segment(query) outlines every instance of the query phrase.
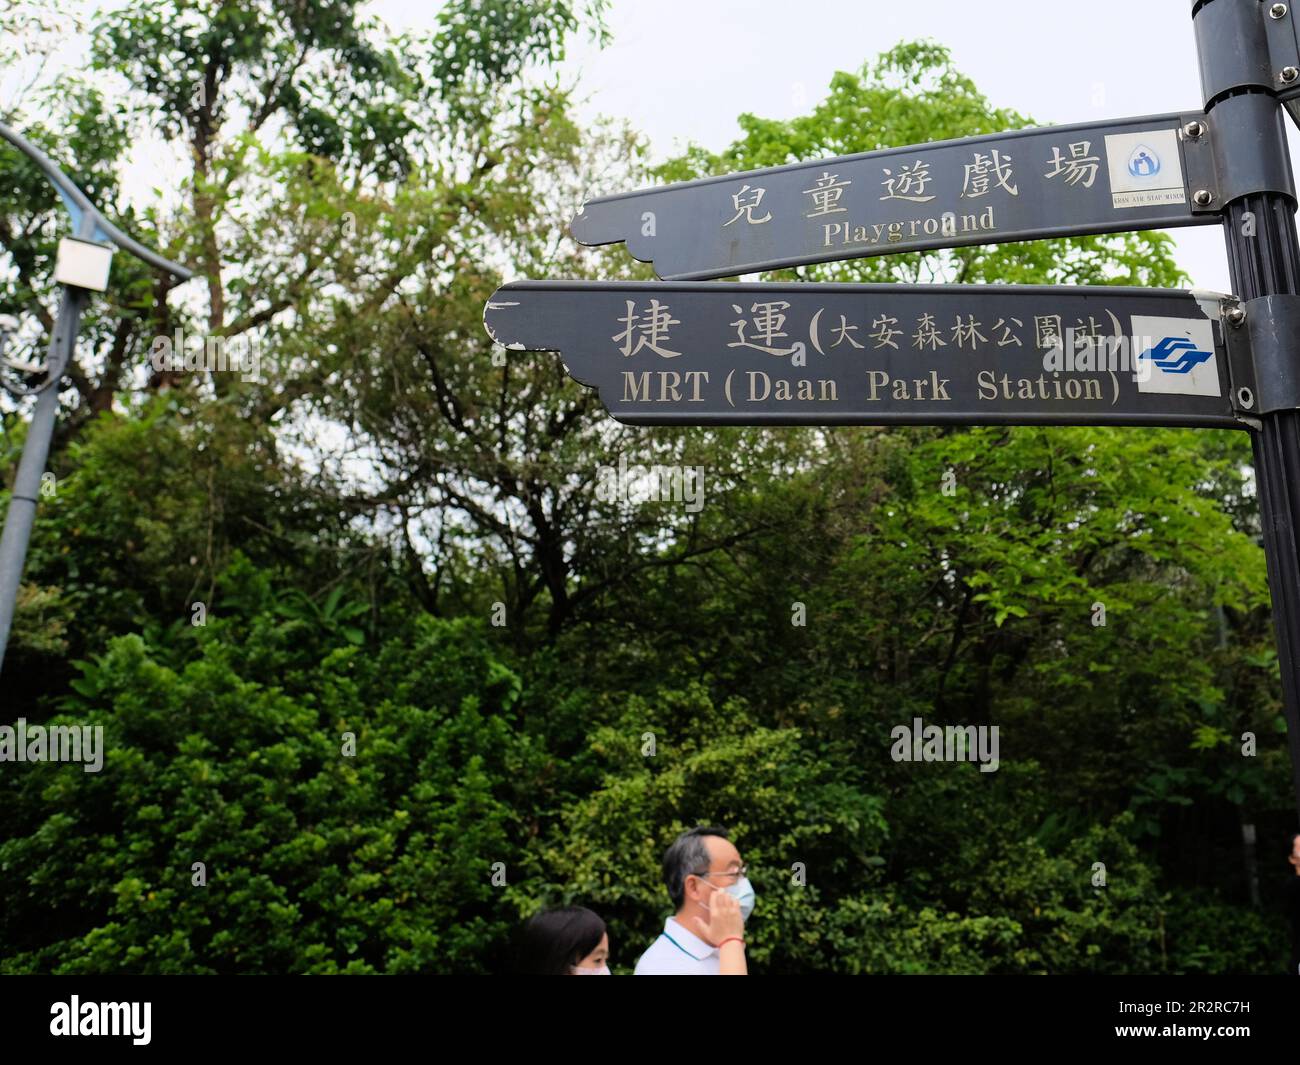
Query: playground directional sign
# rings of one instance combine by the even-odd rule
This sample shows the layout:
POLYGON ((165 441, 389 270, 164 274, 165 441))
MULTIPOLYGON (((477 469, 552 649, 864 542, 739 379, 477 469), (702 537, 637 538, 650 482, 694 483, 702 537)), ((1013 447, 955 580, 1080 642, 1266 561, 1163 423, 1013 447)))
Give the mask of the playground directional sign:
POLYGON ((1233 412, 1230 372, 1220 317, 1224 299, 1211 294, 1120 287, 962 286, 523 281, 501 287, 486 305, 485 324, 490 335, 508 348, 559 351, 571 376, 594 389, 615 419, 632 424, 1104 424, 1242 427, 1233 412))
POLYGON ((1032 129, 891 149, 710 178, 593 199, 584 204, 570 225, 575 239, 590 246, 624 241, 635 258, 653 263, 658 276, 667 279, 710 279, 781 267, 915 250, 1217 222, 1219 206, 1200 185, 1213 185, 1213 161, 1206 145, 1207 117, 1199 112, 1032 129))

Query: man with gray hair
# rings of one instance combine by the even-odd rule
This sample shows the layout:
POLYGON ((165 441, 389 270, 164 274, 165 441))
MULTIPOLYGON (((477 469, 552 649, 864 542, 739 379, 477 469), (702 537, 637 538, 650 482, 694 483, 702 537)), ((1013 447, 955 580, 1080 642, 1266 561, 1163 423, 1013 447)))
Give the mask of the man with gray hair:
POLYGON ((665 851, 662 874, 676 913, 666 919, 663 932, 640 957, 634 975, 747 975, 743 927, 754 907, 755 895, 736 847, 728 840, 725 829, 715 826, 701 826, 682 833, 665 851))

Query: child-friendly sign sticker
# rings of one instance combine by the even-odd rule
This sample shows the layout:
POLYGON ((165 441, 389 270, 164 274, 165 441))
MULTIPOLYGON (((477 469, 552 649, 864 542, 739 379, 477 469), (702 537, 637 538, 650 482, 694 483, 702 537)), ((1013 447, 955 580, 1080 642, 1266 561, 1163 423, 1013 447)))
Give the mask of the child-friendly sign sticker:
POLYGON ((1182 171, 1176 131, 1167 129, 1108 135, 1105 140, 1113 207, 1117 209, 1186 202, 1186 189, 1182 171))

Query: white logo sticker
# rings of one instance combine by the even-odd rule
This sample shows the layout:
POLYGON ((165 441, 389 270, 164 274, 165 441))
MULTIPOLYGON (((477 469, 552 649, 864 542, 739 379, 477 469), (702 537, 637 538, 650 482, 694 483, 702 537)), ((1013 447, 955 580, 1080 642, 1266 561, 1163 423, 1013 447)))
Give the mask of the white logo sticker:
POLYGON ((1145 393, 1214 396, 1222 396, 1212 325, 1210 320, 1145 316, 1131 317, 1138 392, 1145 393))
POLYGON ((1105 141, 1113 207, 1117 209, 1162 204, 1186 203, 1186 189, 1182 173, 1176 132, 1172 130, 1152 130, 1143 132, 1107 135, 1105 141))

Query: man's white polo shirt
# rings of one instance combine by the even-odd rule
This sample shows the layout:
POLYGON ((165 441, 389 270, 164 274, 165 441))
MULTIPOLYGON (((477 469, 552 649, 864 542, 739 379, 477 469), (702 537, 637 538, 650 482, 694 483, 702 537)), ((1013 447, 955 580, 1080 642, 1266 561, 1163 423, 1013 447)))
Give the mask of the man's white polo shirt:
POLYGON ((720 975, 720 951, 689 931, 670 916, 665 922, 664 931, 639 958, 633 975, 720 975))

